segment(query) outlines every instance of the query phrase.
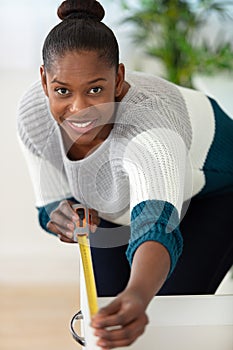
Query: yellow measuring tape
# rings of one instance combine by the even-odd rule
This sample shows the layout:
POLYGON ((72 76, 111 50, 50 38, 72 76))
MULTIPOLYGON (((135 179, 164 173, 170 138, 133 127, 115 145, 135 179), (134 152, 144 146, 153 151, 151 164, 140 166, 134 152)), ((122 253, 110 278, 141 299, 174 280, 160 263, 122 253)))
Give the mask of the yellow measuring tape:
POLYGON ((81 205, 77 204, 72 206, 79 216, 80 220, 76 223, 76 227, 74 233, 74 240, 78 242, 82 261, 83 268, 87 294, 89 308, 91 317, 97 313, 98 309, 97 294, 94 274, 90 247, 89 236, 89 224, 90 226, 89 219, 89 210, 81 205))

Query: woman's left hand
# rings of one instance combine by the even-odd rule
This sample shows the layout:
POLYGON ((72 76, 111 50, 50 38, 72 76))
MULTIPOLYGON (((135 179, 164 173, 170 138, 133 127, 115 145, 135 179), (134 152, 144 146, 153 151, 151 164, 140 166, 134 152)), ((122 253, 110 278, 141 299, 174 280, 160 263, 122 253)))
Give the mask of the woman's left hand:
POLYGON ((136 292, 125 289, 122 293, 117 296, 115 300, 105 307, 101 308, 97 314, 92 319, 91 326, 95 329, 94 333, 99 339, 97 343, 103 350, 131 345, 139 336, 143 334, 145 327, 148 323, 148 318, 145 312, 146 307, 142 299, 136 292))

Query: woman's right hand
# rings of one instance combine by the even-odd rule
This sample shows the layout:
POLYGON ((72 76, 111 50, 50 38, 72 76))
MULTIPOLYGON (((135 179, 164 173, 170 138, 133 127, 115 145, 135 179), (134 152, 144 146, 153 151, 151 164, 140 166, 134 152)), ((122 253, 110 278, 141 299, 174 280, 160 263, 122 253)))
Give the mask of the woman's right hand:
MULTIPOLYGON (((59 204, 57 208, 50 213, 50 220, 47 224, 47 229, 55 234, 59 237, 61 241, 68 243, 75 243, 72 238, 73 236, 73 232, 75 228, 75 224, 79 219, 78 215, 72 207, 73 204, 75 204, 74 202, 66 200, 62 200, 59 204)), ((91 215, 90 230, 93 234, 95 232, 100 222, 97 211, 93 209, 88 209, 91 215)))

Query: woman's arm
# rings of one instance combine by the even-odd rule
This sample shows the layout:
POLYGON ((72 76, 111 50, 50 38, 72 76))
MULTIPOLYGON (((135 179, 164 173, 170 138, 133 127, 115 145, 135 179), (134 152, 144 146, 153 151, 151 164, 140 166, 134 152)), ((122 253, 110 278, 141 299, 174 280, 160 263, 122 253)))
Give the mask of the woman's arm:
MULTIPOLYGON (((77 203, 77 201, 72 197, 67 179, 62 171, 54 167, 50 162, 39 155, 32 153, 23 143, 19 136, 19 142, 28 167, 29 172, 35 195, 35 203, 38 210, 38 215, 40 226, 45 230, 58 236, 62 242, 73 243, 72 237, 75 223, 78 219, 78 216, 72 208, 72 204, 77 203)), ((97 226, 100 220, 96 211, 92 210, 91 209, 92 217, 91 231, 95 232, 97 226)))
POLYGON ((130 188, 131 223, 131 235, 127 252, 127 256, 132 268, 129 283, 123 292, 109 305, 99 311, 97 315, 93 318, 92 325, 95 329, 95 334, 99 337, 98 344, 103 349, 108 349, 130 345, 143 333, 148 320, 146 313, 147 306, 162 286, 167 278, 171 274, 182 251, 182 238, 179 228, 180 213, 183 199, 186 162, 186 148, 182 138, 173 131, 159 128, 149 130, 138 135, 130 141, 125 152, 124 167, 129 178, 130 188), (119 329, 109 329, 108 327, 116 327, 119 329))
POLYGON ((151 300, 161 287, 166 279, 170 269, 170 258, 167 249, 159 243, 154 241, 147 241, 140 245, 134 255, 130 279, 126 288, 111 304, 101 309, 99 313, 93 318, 92 325, 95 329, 95 335, 99 337, 97 345, 104 349, 111 349, 117 347, 127 346, 131 344, 143 333, 148 320, 146 313, 146 309, 151 300), (109 330, 105 327, 118 326, 119 329, 109 330))
POLYGON ((129 290, 136 291, 141 297, 145 304, 146 308, 153 296, 155 296, 162 286, 166 279, 168 275, 170 268, 170 258, 169 254, 167 250, 163 245, 158 242, 154 241, 146 241, 138 247, 134 255, 132 266, 130 279, 127 288, 129 290))

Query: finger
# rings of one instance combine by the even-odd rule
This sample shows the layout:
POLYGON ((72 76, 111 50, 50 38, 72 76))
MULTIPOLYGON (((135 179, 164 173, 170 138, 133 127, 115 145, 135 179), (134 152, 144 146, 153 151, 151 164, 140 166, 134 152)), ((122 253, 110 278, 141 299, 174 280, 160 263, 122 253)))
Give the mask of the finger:
POLYGON ((100 328, 104 327, 103 324, 105 320, 106 317, 116 313, 120 310, 121 306, 121 301, 118 299, 116 299, 113 301, 105 307, 102 307, 98 312, 92 319, 91 324, 92 327, 96 328, 100 328))
POLYGON ((106 306, 103 307, 99 310, 97 315, 104 316, 113 314, 119 311, 121 307, 122 303, 120 299, 118 298, 116 298, 110 303, 106 306))
POLYGON ((97 225, 93 224, 92 225, 91 223, 90 228, 91 233, 95 233, 97 229, 97 225))
POLYGON ((60 240, 61 241, 65 243, 78 243, 74 241, 61 234, 62 235, 58 235, 58 236, 60 240))
POLYGON ((63 216, 64 217, 70 221, 75 223, 78 219, 79 221, 79 217, 78 215, 72 207, 71 203, 69 201, 65 200, 63 201, 61 201, 56 209, 51 212, 50 216, 53 221, 55 221, 54 218, 54 216, 58 216, 56 215, 62 216, 62 220, 64 220, 63 216))
POLYGON ((89 219, 92 224, 96 224, 98 226, 100 223, 100 219, 97 212, 92 210, 90 210, 89 215, 89 219))
POLYGON ((73 202, 65 200, 63 200, 55 210, 50 213, 50 217, 51 221, 52 221, 61 227, 65 228, 72 231, 75 229, 77 220, 79 220, 79 216, 78 215, 72 207, 73 202))
POLYGON ((144 322, 142 322, 139 318, 136 322, 132 322, 130 325, 119 330, 110 331, 107 333, 103 334, 97 342, 97 345, 100 346, 105 349, 110 349, 127 346, 131 345, 136 339, 144 333, 146 324, 147 324, 146 317, 145 318, 144 322))
POLYGON ((47 225, 47 228, 52 232, 56 234, 62 242, 71 243, 77 243, 75 242, 64 235, 60 233, 62 232, 56 227, 58 226, 54 225, 50 220, 47 225))
POLYGON ((96 327, 95 325, 92 327, 97 328, 104 328, 118 326, 124 326, 130 322, 131 322, 134 320, 134 316, 130 315, 129 317, 126 313, 120 312, 116 314, 108 317, 106 318, 98 319, 100 320, 96 321, 96 327))
POLYGON ((62 235, 66 237, 71 240, 73 237, 73 231, 69 231, 69 230, 63 227, 62 227, 51 221, 50 220, 47 224, 47 229, 52 232, 58 235, 62 235))
POLYGON ((115 326, 124 326, 135 320, 140 314, 138 310, 138 313, 136 309, 132 310, 132 309, 131 305, 127 306, 124 305, 124 308, 119 309, 114 312, 114 309, 112 309, 112 314, 108 313, 107 315, 103 310, 103 313, 98 313, 95 317, 94 321, 92 325, 95 328, 103 328, 115 326))
POLYGON ((145 327, 148 323, 148 318, 146 314, 143 314, 138 318, 134 321, 124 327, 119 328, 110 330, 106 329, 98 329, 93 333, 98 337, 99 337, 104 340, 111 341, 125 340, 130 339, 134 339, 145 330, 145 327))
POLYGON ((105 350, 116 348, 124 347, 132 345, 139 336, 143 334, 143 332, 142 332, 135 337, 122 340, 110 341, 106 341, 108 340, 102 339, 98 340, 96 344, 103 349, 107 349, 105 350))
POLYGON ((100 218, 98 217, 98 213, 94 210, 89 210, 89 220, 91 233, 94 233, 95 232, 97 228, 100 223, 100 218))
POLYGON ((65 201, 60 202, 58 209, 70 220, 74 222, 75 222, 80 219, 79 218, 79 217, 75 210, 72 206, 74 203, 70 201, 64 200, 65 201))
POLYGON ((50 221, 51 221, 59 227, 61 227, 64 231, 64 229, 67 230, 73 231, 75 228, 75 224, 69 219, 60 211, 56 210, 57 211, 52 212, 50 216, 50 221))

